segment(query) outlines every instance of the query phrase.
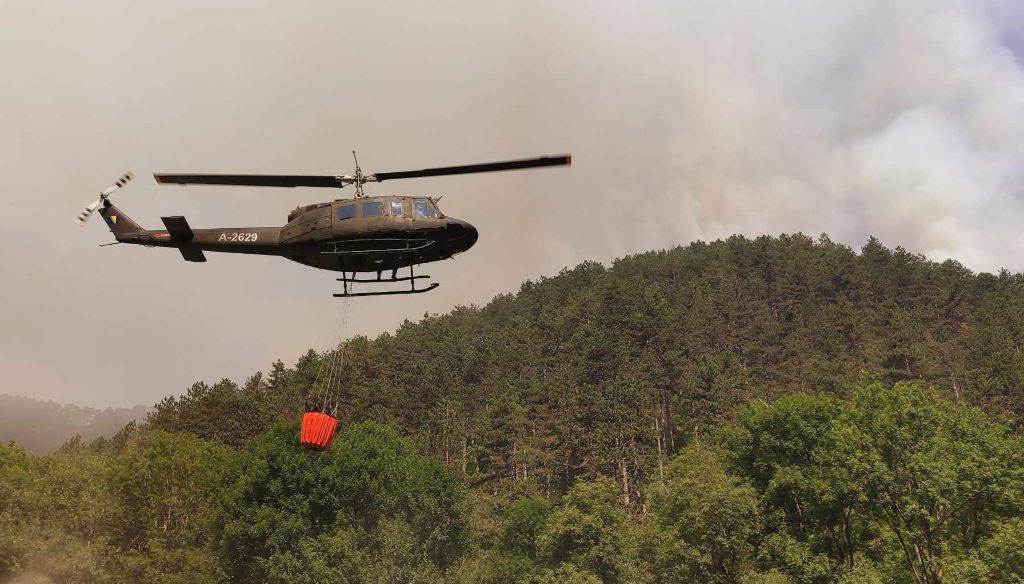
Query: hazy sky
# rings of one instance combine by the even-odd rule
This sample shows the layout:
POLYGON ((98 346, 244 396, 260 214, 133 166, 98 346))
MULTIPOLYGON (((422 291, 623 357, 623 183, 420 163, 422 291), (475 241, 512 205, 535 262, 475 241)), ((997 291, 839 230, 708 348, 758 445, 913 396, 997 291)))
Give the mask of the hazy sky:
POLYGON ((865 0, 481 3, 92 2, 1 1, 0 178, 4 202, 0 232, 0 391, 91 405, 149 404, 200 379, 243 378, 279 357, 290 362, 307 349, 331 346, 340 334, 373 334, 458 304, 484 303, 496 294, 585 259, 608 261, 623 254, 738 233, 825 232, 858 248, 870 234, 936 258, 953 257, 978 270, 1024 270, 1024 11, 1016 1, 865 0), (427 269, 442 285, 429 295, 351 301, 343 328, 334 275, 280 259, 210 254, 207 264, 185 263, 174 250, 96 246, 113 239, 99 219, 80 229, 72 222, 78 211, 126 169, 138 178, 114 200, 143 226, 160 227, 160 215, 183 214, 196 227, 281 224, 294 205, 332 198, 327 190, 155 186, 151 172, 348 173, 354 147, 365 170, 391 170, 573 152, 572 168, 388 182, 370 192, 443 193, 442 210, 478 226, 481 240, 469 253, 427 269))

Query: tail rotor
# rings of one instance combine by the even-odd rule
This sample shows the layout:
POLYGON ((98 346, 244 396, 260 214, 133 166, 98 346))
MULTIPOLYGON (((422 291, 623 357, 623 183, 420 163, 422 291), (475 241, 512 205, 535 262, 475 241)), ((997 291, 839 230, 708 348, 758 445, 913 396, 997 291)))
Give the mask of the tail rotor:
POLYGON ((82 210, 76 220, 80 226, 84 226, 93 213, 104 203, 108 197, 116 191, 124 187, 128 182, 134 178, 133 173, 129 171, 124 174, 113 184, 99 194, 99 198, 82 210))

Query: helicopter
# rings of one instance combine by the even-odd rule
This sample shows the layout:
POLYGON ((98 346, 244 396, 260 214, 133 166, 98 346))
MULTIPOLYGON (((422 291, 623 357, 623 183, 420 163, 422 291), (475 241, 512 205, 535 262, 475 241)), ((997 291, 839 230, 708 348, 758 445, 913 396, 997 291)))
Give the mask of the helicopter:
POLYGON ((153 174, 158 184, 341 188, 354 185, 354 197, 299 206, 291 211, 284 226, 193 229, 183 216, 162 217, 164 230, 145 230, 110 201, 111 195, 132 180, 133 173, 124 174, 78 215, 77 222, 83 226, 97 209, 116 239, 114 243, 176 248, 187 262, 206 262, 205 252, 219 252, 281 256, 304 265, 342 273, 343 290, 333 297, 350 297, 424 293, 439 287, 437 281, 417 288, 416 281, 430 279, 428 275, 416 274, 413 266, 449 259, 470 249, 478 239, 478 230, 468 222, 445 215, 438 206, 439 197, 399 195, 366 195, 363 187, 367 183, 410 178, 451 175, 571 165, 571 155, 567 154, 497 162, 364 174, 354 151, 355 171, 350 175, 153 174), (355 283, 395 283, 408 282, 409 288, 354 293, 351 285, 355 283), (408 275, 399 276, 399 270, 408 268, 408 275))

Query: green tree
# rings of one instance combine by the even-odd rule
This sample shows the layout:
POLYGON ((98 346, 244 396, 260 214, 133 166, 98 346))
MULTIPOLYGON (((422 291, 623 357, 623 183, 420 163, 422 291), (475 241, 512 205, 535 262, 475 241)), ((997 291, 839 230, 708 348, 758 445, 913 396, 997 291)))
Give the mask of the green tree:
POLYGON ((841 410, 841 402, 834 398, 795 394, 781 397, 773 402, 756 401, 740 409, 735 423, 722 429, 720 438, 730 455, 733 469, 740 474, 749 477, 760 495, 770 535, 761 545, 761 556, 801 581, 828 582, 843 568, 852 568, 859 552, 864 550, 869 528, 858 514, 864 498, 864 493, 825 463, 822 451, 841 410))
POLYGON ((32 573, 41 574, 55 581, 102 581, 110 577, 107 564, 108 545, 116 524, 117 502, 111 493, 107 482, 108 456, 89 452, 78 440, 74 449, 70 447, 52 455, 32 457, 17 446, 0 447, 0 568, 10 573, 32 573))
POLYGON ((736 582, 753 564, 756 539, 761 526, 761 516, 756 490, 741 479, 729 473, 721 453, 708 446, 694 444, 680 451, 668 468, 665 484, 655 489, 653 509, 659 520, 669 529, 671 550, 661 552, 662 562, 656 569, 671 575, 670 581, 699 580, 709 582, 736 582))
POLYGON ((980 564, 984 567, 982 573, 976 578, 980 582, 1002 582, 1016 584, 1024 583, 1024 518, 1017 517, 1009 520, 995 528, 991 536, 982 543, 977 552, 976 557, 981 560, 980 564))
POLYGON ((605 582, 632 582, 632 558, 624 534, 627 522, 627 513, 619 501, 619 489, 615 482, 607 478, 601 477, 592 482, 582 481, 572 487, 548 516, 543 527, 536 536, 536 545, 538 556, 558 573, 561 566, 566 566, 562 572, 581 578, 580 572, 593 574, 605 582))
POLYGON ((330 450, 318 454, 298 447, 296 424, 279 425, 249 447, 243 455, 240 477, 232 489, 224 538, 225 557, 235 578, 248 580, 296 581, 348 569, 344 566, 358 565, 359 569, 348 577, 353 578, 382 571, 398 576, 425 572, 438 575, 458 558, 466 543, 466 525, 461 509, 461 489, 439 464, 416 453, 410 442, 397 436, 393 430, 374 424, 352 425, 339 435, 330 450), (339 564, 320 567, 321 572, 308 572, 316 565, 314 551, 326 547, 339 564), (363 561, 359 558, 384 558, 390 562, 363 561))
POLYGON ((27 551, 27 543, 25 539, 26 520, 32 512, 26 503, 24 496, 33 483, 29 467, 29 457, 23 448, 12 442, 7 445, 0 443, 0 579, 12 576, 22 564, 27 551))
POLYGON ((955 404, 939 397, 936 392, 918 384, 887 386, 876 384, 858 390, 830 433, 829 448, 819 460, 856 486, 864 495, 864 511, 871 514, 891 535, 907 577, 916 582, 942 582, 944 566, 951 560, 966 553, 992 534, 1000 518, 1019 516, 1024 510, 1024 468, 1019 464, 1024 450, 1008 429, 985 416, 980 410, 955 404))
POLYGON ((114 541, 120 551, 116 558, 118 572, 125 579, 152 582, 215 582, 223 578, 214 546, 219 537, 221 498, 224 490, 232 479, 236 458, 234 451, 222 445, 201 440, 193 436, 154 431, 146 434, 136 446, 112 464, 112 483, 119 501, 120 518, 114 541))

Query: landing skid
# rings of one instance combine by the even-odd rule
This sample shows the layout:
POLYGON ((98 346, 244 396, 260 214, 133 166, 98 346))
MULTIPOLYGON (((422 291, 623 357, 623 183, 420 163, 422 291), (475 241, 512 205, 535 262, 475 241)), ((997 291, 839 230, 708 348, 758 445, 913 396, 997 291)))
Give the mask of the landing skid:
POLYGON ((438 287, 440 283, 431 283, 428 287, 419 289, 382 291, 355 293, 354 292, 340 293, 333 294, 334 297, 351 297, 374 296, 399 295, 418 294, 428 292, 438 287))
POLYGON ((416 280, 429 279, 428 275, 415 275, 410 265, 410 275, 406 277, 397 277, 397 269, 393 271, 390 278, 381 278, 381 272, 377 271, 377 278, 357 278, 354 271, 351 278, 343 271, 343 277, 336 280, 343 282, 343 292, 333 294, 334 297, 340 297, 344 298, 353 297, 419 294, 428 292, 438 287, 440 283, 432 283, 424 288, 416 289, 416 280), (354 283, 382 283, 403 282, 410 282, 410 290, 393 290, 355 293, 349 290, 349 284, 354 283))

